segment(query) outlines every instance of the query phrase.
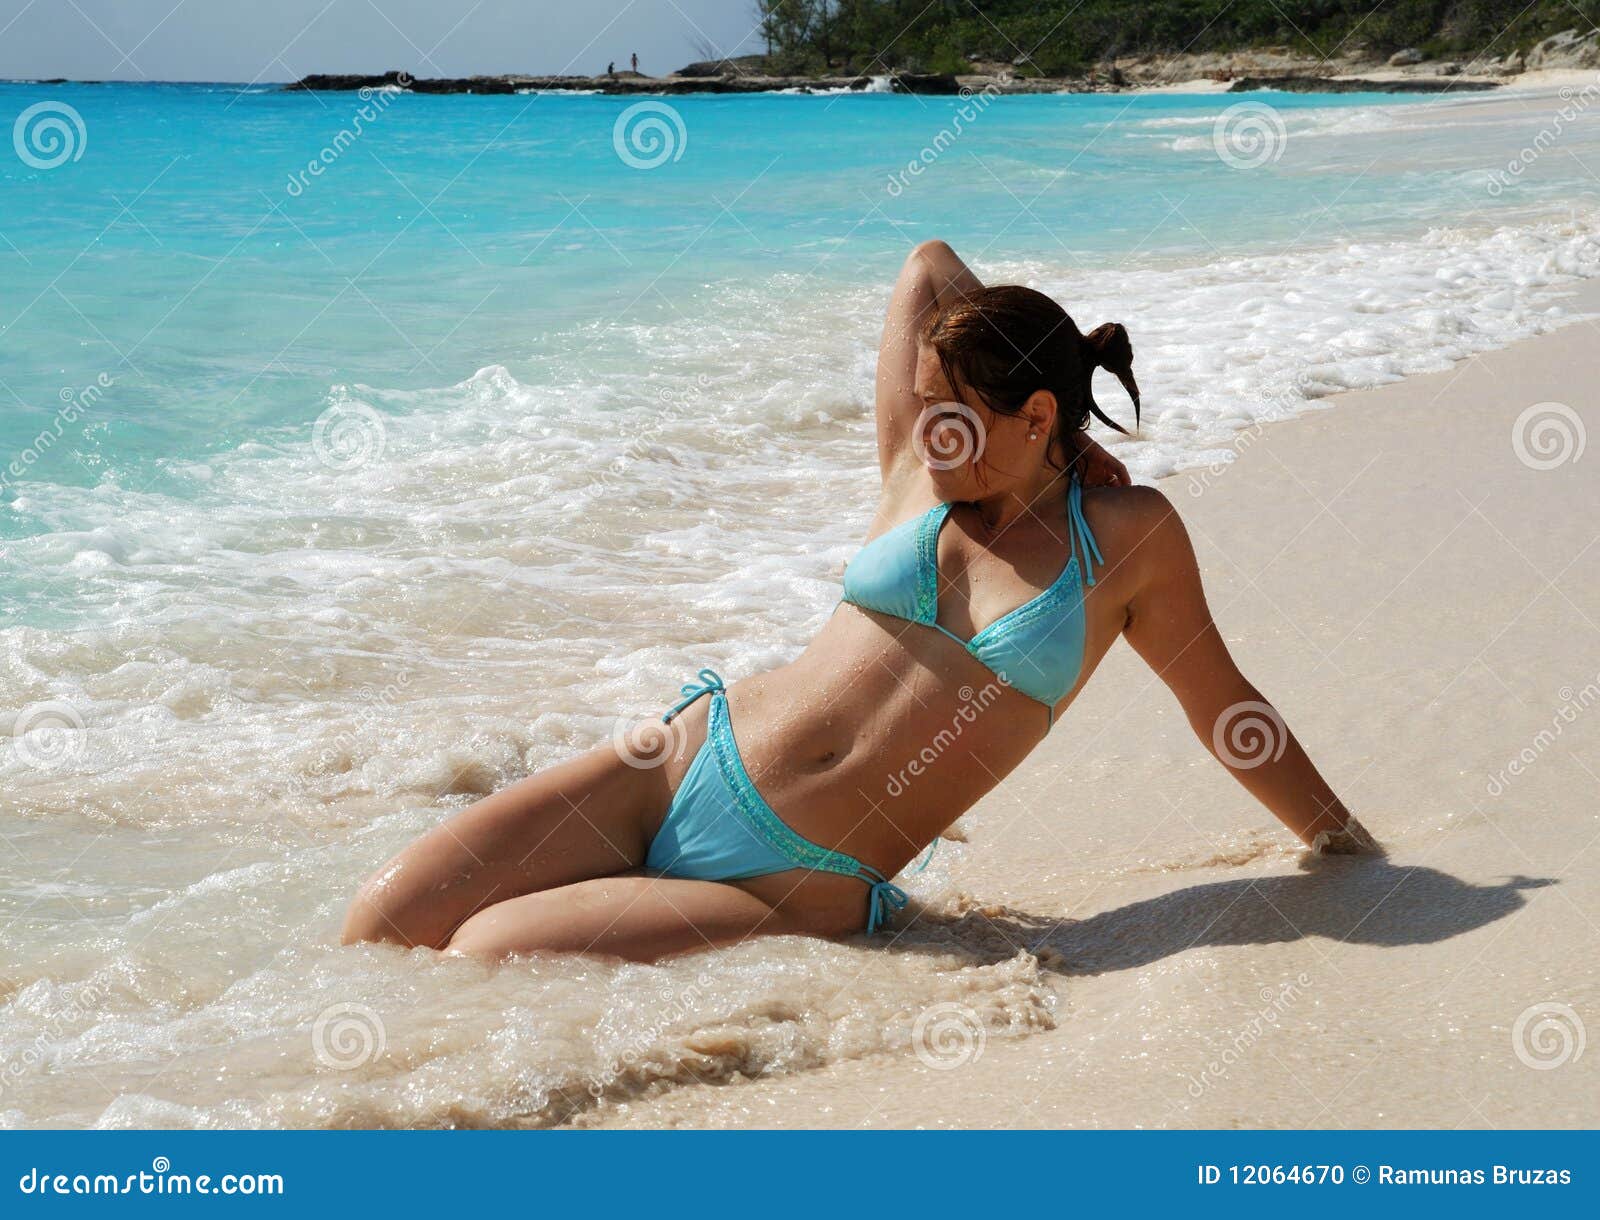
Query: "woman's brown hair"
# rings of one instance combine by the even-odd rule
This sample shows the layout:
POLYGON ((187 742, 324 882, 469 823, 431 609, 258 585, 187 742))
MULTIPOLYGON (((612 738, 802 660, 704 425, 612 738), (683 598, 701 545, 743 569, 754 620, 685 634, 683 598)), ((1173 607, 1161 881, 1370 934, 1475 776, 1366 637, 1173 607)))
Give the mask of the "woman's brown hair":
POLYGON ((1068 313, 1049 296, 1021 285, 986 287, 966 295, 930 320, 922 337, 935 351, 952 388, 963 383, 977 393, 992 410, 1009 415, 1018 414, 1030 395, 1039 390, 1048 390, 1057 398, 1057 437, 1086 427, 1090 414, 1121 433, 1128 431, 1101 411, 1091 392, 1094 368, 1104 368, 1116 375, 1132 399, 1138 428, 1141 397, 1132 370, 1133 351, 1126 328, 1120 323, 1105 323, 1084 336, 1068 313))

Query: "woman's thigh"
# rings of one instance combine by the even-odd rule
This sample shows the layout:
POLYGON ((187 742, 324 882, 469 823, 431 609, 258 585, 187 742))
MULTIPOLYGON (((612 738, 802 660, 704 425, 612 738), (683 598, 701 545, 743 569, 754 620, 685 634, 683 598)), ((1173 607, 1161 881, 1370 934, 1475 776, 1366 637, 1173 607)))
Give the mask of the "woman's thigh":
POLYGON ((383 940, 441 948, 460 925, 478 910, 528 893, 628 871, 643 864, 650 836, 671 797, 662 770, 630 767, 610 744, 534 775, 480 801, 434 828, 390 860, 366 883, 352 905, 344 929, 344 941, 383 940))
POLYGON ((489 959, 537 951, 604 954, 639 961, 652 961, 676 954, 729 944, 754 936, 797 932, 772 905, 734 885, 718 882, 632 875, 590 880, 512 898, 481 910, 461 925, 449 942, 448 951, 489 959))

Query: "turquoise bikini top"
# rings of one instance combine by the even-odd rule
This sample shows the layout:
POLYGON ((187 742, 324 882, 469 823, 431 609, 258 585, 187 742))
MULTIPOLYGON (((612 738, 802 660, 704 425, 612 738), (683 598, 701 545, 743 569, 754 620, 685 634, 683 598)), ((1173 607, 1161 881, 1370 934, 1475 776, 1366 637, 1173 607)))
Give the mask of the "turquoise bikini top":
POLYGON ((1074 687, 1081 671, 1085 639, 1084 584, 1094 585, 1093 567, 1105 563, 1082 512, 1082 486, 1074 473, 1068 492, 1068 527, 1072 553, 1067 565, 1052 585, 1030 601, 1000 617, 967 641, 937 623, 939 575, 937 565, 938 537, 952 505, 940 502, 921 516, 899 524, 865 545, 845 570, 842 600, 862 608, 931 627, 953 639, 1005 683, 1051 708, 1074 687))

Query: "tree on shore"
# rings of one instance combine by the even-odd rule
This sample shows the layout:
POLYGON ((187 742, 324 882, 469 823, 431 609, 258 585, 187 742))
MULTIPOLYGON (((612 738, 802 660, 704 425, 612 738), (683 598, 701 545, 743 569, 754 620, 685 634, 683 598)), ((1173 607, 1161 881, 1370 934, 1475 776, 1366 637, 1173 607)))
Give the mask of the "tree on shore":
POLYGON ((1600 18, 1600 0, 1382 0, 1193 0, 754 0, 759 31, 765 42, 770 71, 823 71, 839 65, 852 72, 901 70, 960 72, 973 60, 1010 64, 1022 71, 1059 75, 1082 71, 1115 55, 1223 51, 1278 45, 1318 59, 1358 51, 1384 55, 1406 46, 1437 56, 1504 55, 1567 28, 1593 29, 1600 18))
POLYGON ((756 0, 759 27, 769 59, 787 60, 800 57, 809 46, 814 6, 811 0, 756 0))

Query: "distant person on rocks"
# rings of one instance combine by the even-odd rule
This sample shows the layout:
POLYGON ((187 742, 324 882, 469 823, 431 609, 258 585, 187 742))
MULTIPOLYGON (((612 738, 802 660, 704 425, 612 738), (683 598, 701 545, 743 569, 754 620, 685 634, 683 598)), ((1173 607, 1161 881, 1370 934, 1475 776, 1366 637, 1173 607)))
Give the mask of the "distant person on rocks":
POLYGON ((638 57, 635 51, 631 56, 631 67, 633 72, 637 74, 638 70, 638 57))
POLYGON ((615 77, 615 68, 614 61, 608 62, 607 73, 608 77, 615 77))

